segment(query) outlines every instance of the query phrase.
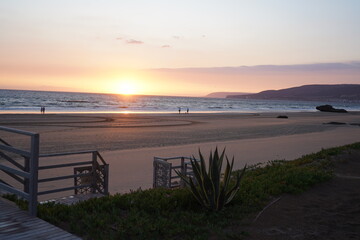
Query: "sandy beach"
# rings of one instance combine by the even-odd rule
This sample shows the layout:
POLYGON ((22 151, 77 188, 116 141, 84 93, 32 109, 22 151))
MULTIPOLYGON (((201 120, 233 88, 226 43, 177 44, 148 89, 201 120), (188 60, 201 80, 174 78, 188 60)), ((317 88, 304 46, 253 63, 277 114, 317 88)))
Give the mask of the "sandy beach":
MULTIPOLYGON (((152 186, 152 162, 154 156, 164 157, 197 155, 198 149, 206 154, 217 146, 221 149, 225 147, 228 157, 235 156, 235 168, 239 168, 246 164, 251 164, 278 159, 290 160, 326 148, 348 144, 360 141, 360 112, 354 112, 345 114, 316 112, 303 112, 299 113, 221 114, 86 114, 0 114, 0 126, 15 128, 40 133, 40 154, 89 150, 98 150, 110 165, 110 193, 127 192, 131 189, 141 188, 145 189, 152 186), (279 115, 288 115, 287 119, 276 118, 279 115)), ((55 162, 90 160, 89 156, 78 155, 59 159, 51 159, 41 158, 40 166, 55 162)), ((0 136, 14 146, 27 147, 26 139, 2 132, 0 136)), ((41 189, 49 189, 54 185, 42 185, 41 189)))

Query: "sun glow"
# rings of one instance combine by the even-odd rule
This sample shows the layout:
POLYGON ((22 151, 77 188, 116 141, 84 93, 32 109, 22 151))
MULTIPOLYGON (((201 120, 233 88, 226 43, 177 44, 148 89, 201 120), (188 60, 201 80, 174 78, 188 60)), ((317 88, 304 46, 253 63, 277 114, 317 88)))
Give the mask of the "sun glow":
POLYGON ((127 80, 128 81, 124 81, 120 82, 117 88, 117 93, 125 95, 131 95, 136 94, 138 93, 138 89, 136 85, 133 81, 127 80))

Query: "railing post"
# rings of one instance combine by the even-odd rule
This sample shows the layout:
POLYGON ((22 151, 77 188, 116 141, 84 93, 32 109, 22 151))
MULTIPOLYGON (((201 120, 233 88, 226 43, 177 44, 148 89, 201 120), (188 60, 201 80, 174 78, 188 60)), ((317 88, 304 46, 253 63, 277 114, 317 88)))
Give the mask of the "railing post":
POLYGON ((97 159, 97 152, 95 151, 93 152, 92 153, 92 189, 92 193, 96 193, 97 177, 96 169, 97 159))
MULTIPOLYGON (((30 172, 30 159, 28 157, 24 157, 24 171, 26 172, 30 172)), ((30 179, 25 178, 24 181, 23 191, 26 193, 29 193, 29 189, 30 179)))
POLYGON ((157 188, 157 183, 156 185, 157 179, 156 164, 155 160, 158 158, 154 157, 153 160, 153 188, 157 188))
POLYGON ((39 153, 39 134, 35 134, 31 136, 31 147, 30 151, 31 153, 29 167, 30 178, 29 181, 29 209, 30 215, 35 216, 37 215, 37 205, 38 183, 38 175, 39 153))
MULTIPOLYGON (((184 157, 181 157, 181 174, 184 176, 186 176, 186 171, 187 171, 185 163, 184 157)), ((180 179, 180 185, 181 187, 185 187, 185 183, 181 177, 180 179)))
POLYGON ((169 170, 168 181, 167 185, 168 183, 168 188, 172 188, 172 183, 171 185, 172 181, 172 163, 168 163, 169 165, 169 170))
POLYGON ((104 193, 105 195, 109 195, 109 164, 105 164, 104 167, 104 193))

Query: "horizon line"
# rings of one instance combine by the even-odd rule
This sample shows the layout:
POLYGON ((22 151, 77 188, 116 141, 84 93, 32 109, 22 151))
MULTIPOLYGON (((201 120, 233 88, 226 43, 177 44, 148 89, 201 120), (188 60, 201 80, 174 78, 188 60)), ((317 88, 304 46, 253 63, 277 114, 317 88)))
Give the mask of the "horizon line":
MULTIPOLYGON (((223 91, 215 91, 208 93, 204 96, 194 95, 166 95, 146 94, 124 94, 116 93, 96 92, 90 92, 72 91, 48 90, 28 89, 14 89, 0 88, 0 90, 13 91, 26 91, 45 92, 49 92, 66 93, 70 93, 91 94, 106 94, 111 95, 132 96, 149 96, 170 97, 191 97, 206 98, 208 94, 217 93, 243 93, 245 92, 223 91)), ((299 87, 306 86, 312 86, 316 85, 318 86, 343 85, 360 85, 360 84, 347 83, 331 84, 317 84, 316 83, 312 84, 299 85, 291 87, 276 89, 269 89, 257 92, 253 92, 245 93, 250 95, 252 94, 256 94, 264 91, 273 90, 280 90, 299 87)))

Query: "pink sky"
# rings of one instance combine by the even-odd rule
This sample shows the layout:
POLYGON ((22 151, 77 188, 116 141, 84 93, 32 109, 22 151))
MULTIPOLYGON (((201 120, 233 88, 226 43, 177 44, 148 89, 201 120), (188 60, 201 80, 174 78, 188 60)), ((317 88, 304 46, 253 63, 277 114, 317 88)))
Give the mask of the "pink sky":
POLYGON ((223 0, 195 1, 135 0, 114 1, 78 0, 49 1, 1 0, 0 5, 0 88, 42 90, 118 93, 200 96, 213 92, 222 91, 256 92, 268 89, 277 89, 308 84, 360 83, 359 74, 360 48, 360 1, 354 0, 338 1, 334 0, 274 1, 265 0, 247 1, 223 0), (274 66, 263 67, 269 64, 274 66))

